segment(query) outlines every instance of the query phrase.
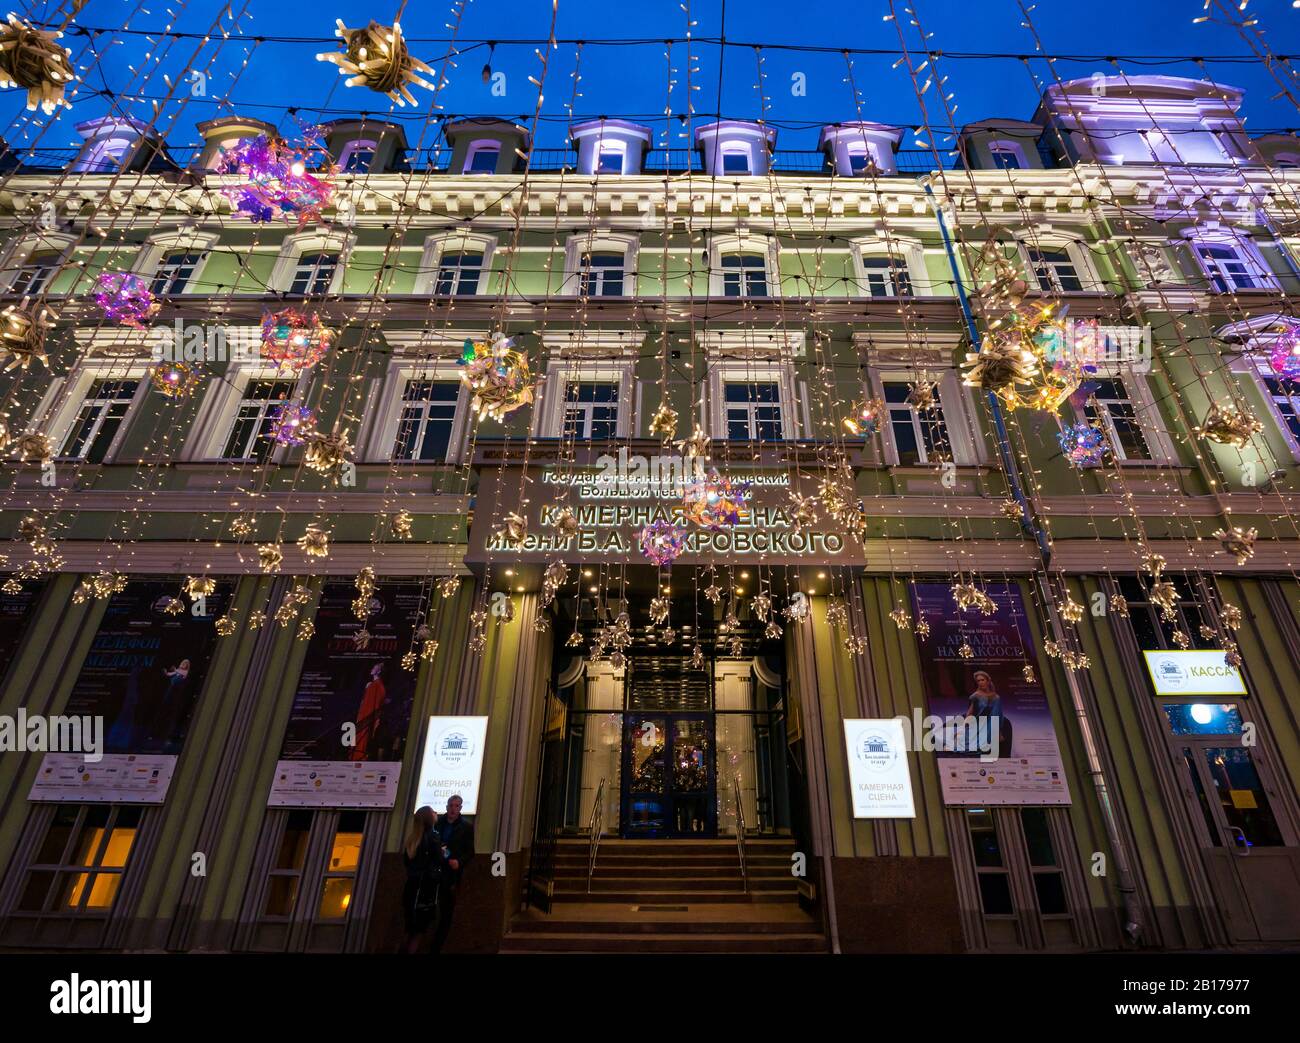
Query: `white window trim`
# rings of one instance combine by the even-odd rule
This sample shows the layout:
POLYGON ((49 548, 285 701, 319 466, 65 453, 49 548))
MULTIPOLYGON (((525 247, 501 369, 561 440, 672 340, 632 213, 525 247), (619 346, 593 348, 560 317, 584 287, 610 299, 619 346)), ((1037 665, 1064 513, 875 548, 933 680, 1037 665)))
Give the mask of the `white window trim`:
POLYGON ((371 171, 348 171, 348 165, 353 154, 359 151, 371 151, 372 157, 378 153, 379 141, 362 138, 356 138, 345 142, 340 150, 338 162, 338 169, 340 173, 355 174, 369 173, 371 171))
MULTIPOLYGON (((103 460, 104 465, 114 462, 141 402, 150 389, 149 375, 150 361, 143 359, 106 358, 82 358, 71 368, 66 376, 55 378, 48 387, 35 413, 36 427, 45 432, 58 455, 71 431, 89 390, 96 380, 136 380, 140 382, 103 460)), ((76 461, 80 458, 56 456, 57 460, 76 461)))
POLYGON ((624 259, 624 298, 637 296, 637 268, 639 257, 639 235, 605 230, 594 230, 588 233, 570 236, 566 243, 565 256, 564 281, 560 289, 560 295, 576 297, 581 295, 582 256, 589 253, 621 253, 624 259))
POLYGON ((795 359, 803 355, 804 337, 802 333, 776 333, 774 341, 753 330, 707 331, 701 338, 707 359, 707 375, 700 404, 702 414, 707 418, 709 437, 727 442, 725 387, 726 383, 777 383, 782 412, 783 442, 800 441, 811 428, 807 408, 806 384, 795 376, 795 359))
POLYGON ((404 467, 441 466, 443 461, 395 460, 394 448, 400 424, 406 385, 411 381, 456 382, 459 386, 445 464, 458 464, 464 461, 470 417, 469 389, 461 380, 462 368, 457 358, 444 356, 432 358, 403 358, 391 362, 382 381, 372 388, 358 444, 357 459, 369 463, 393 463, 404 467))
POLYGON ((463 167, 460 173, 469 176, 490 176, 496 174, 497 170, 489 171, 476 171, 472 169, 475 157, 479 152, 488 151, 495 151, 498 155, 497 169, 500 165, 500 154, 506 150, 507 146, 504 142, 496 139, 481 139, 471 142, 466 152, 466 156, 463 167))
POLYGON ((218 233, 198 231, 182 231, 156 234, 148 238, 138 256, 132 271, 150 285, 167 255, 174 253, 199 253, 199 259, 183 293, 193 292, 193 287, 199 284, 204 270, 219 239, 218 233))
POLYGON ((483 256, 482 268, 477 290, 478 295, 487 294, 493 256, 498 241, 495 236, 465 231, 430 234, 425 240, 418 271, 416 275, 413 291, 416 295, 433 296, 442 257, 445 253, 481 252, 483 256))
POLYGON ((913 238, 893 235, 886 237, 882 234, 878 236, 865 236, 850 240, 849 245, 853 270, 853 283, 856 295, 865 299, 864 284, 864 262, 866 258, 888 257, 902 264, 908 275, 911 284, 913 296, 931 296, 936 292, 930 282, 924 259, 924 252, 920 241, 913 238))
POLYGON ((620 391, 617 407, 616 437, 629 438, 637 431, 640 401, 640 387, 635 377, 636 354, 644 340, 644 333, 630 331, 555 331, 544 336, 542 343, 550 356, 533 415, 531 436, 541 438, 562 438, 565 390, 569 382, 617 383, 620 391))
POLYGON ((744 232, 712 236, 709 243, 709 296, 714 297, 724 297, 724 277, 722 265, 723 256, 737 253, 758 254, 764 258, 765 277, 768 291, 767 298, 776 298, 782 295, 779 262, 779 246, 776 238, 744 232))
MULTIPOLYGON (((1258 247, 1250 237, 1230 229, 1197 228, 1185 230, 1183 234, 1187 242, 1196 270, 1201 273, 1205 281, 1204 293, 1219 293, 1213 286, 1215 273, 1201 256, 1198 246, 1227 246, 1237 251, 1239 256, 1262 284, 1262 289, 1275 291, 1280 289, 1277 275, 1271 270, 1258 247)), ((1253 291, 1232 289, 1229 293, 1253 291)))
MULTIPOLYGON (((1176 449, 1160 414, 1159 407, 1146 374, 1136 372, 1130 365, 1102 365, 1098 367, 1097 376, 1104 379, 1117 379, 1121 381, 1128 396, 1128 400, 1133 403, 1135 416, 1152 457, 1149 461, 1121 459, 1117 453, 1111 453, 1114 463, 1121 467, 1144 468, 1177 466, 1178 460, 1176 449)), ((1076 412, 1076 420, 1085 421, 1088 417, 1082 405, 1076 412)), ((1107 427, 1108 440, 1114 440, 1108 416, 1104 421, 1107 427)))
MULTIPOLYGON (((1271 368, 1267 357, 1272 341, 1276 339, 1277 334, 1257 334, 1244 345, 1242 353, 1231 362, 1229 368, 1230 372, 1251 380, 1262 399, 1291 456, 1291 462, 1300 464, 1300 445, 1278 408, 1269 389, 1264 382, 1264 377, 1278 377, 1271 368)), ((1296 402, 1300 406, 1300 395, 1296 402)), ((1274 461, 1280 465, 1284 461, 1274 461)))
POLYGON ((721 177, 744 176, 754 176, 756 169, 755 156, 752 142, 733 138, 721 140, 718 144, 717 151, 718 170, 716 176, 721 177), (726 157, 730 155, 743 155, 747 158, 747 168, 744 172, 726 171, 726 157))
POLYGON ((286 236, 270 276, 268 289, 274 292, 289 292, 300 258, 309 253, 337 252, 339 257, 330 285, 326 292, 330 294, 340 293, 343 284, 350 255, 355 244, 355 236, 336 232, 307 231, 286 236))
POLYGON ((51 285, 66 265, 78 240, 73 236, 65 233, 50 231, 32 233, 15 239, 5 252, 0 265, 0 285, 6 291, 12 288, 24 266, 36 255, 42 253, 57 254, 58 266, 50 281, 51 285))
MULTIPOLYGON (((1104 288, 1087 250, 1078 243, 1062 235, 1036 230, 1032 236, 1016 239, 1016 246, 1022 268, 1032 293, 1053 294, 1057 290, 1040 288, 1034 266, 1029 251, 1033 249, 1044 251, 1064 250, 1068 255, 1080 280, 1082 290, 1076 292, 1089 293, 1103 292, 1104 288)), ((1068 294, 1077 291, 1058 291, 1068 294)))
MULTIPOLYGON (((238 409, 248 385, 253 380, 292 380, 292 373, 281 370, 273 363, 258 358, 247 361, 230 361, 222 378, 209 381, 188 439, 180 455, 185 462, 229 462, 222 454, 238 409)), ((307 371, 298 376, 290 400, 301 403, 305 401, 312 375, 307 371)), ((260 328, 239 327, 227 329, 228 343, 237 337, 254 338, 260 346, 260 328)), ((269 457, 267 463, 282 463, 290 447, 276 446, 269 457)))
MULTIPOLYGON (((977 437, 969 398, 958 371, 950 366, 921 369, 904 367, 873 367, 868 372, 873 397, 884 400, 884 383, 889 382, 903 382, 914 384, 923 378, 934 381, 938 387, 940 405, 954 464, 958 466, 977 466, 985 463, 985 448, 982 438, 977 437)), ((886 417, 882 422, 881 428, 885 462, 890 467, 907 466, 934 467, 936 463, 928 461, 917 465, 901 465, 891 427, 886 417)))

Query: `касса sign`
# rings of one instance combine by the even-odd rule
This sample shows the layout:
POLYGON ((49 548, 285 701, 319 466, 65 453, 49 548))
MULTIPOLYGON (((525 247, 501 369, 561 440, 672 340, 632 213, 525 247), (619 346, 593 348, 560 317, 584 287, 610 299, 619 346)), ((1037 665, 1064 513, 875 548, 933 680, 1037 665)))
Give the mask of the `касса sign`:
POLYGON ((1223 650, 1145 650, 1144 654, 1155 693, 1164 696, 1193 695, 1247 695, 1243 679, 1238 669, 1226 663, 1223 650))

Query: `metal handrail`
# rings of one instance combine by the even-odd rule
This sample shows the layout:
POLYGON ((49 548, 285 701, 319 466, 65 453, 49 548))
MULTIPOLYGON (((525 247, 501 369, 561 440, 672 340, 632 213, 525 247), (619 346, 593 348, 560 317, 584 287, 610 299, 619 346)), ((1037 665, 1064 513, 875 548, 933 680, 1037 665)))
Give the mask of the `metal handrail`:
POLYGON ((589 822, 589 832, 590 836, 588 862, 587 887, 587 893, 591 892, 593 878, 601 832, 603 831, 603 796, 605 785, 605 779, 601 778, 598 788, 589 822))
POLYGON ((733 794, 736 806, 737 830, 737 848, 742 877, 743 890, 747 893, 748 889, 747 867, 745 843, 745 837, 746 825, 741 794, 740 779, 738 774, 733 776, 733 794))

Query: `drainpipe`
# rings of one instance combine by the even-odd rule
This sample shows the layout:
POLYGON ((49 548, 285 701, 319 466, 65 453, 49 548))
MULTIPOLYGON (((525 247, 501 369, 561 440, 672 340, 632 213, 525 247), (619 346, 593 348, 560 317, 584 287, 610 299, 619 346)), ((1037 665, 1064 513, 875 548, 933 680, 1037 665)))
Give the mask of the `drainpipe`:
MULTIPOLYGON (((1088 767, 1115 862, 1117 884, 1124 910, 1124 932, 1135 945, 1143 930, 1142 914, 1131 868, 1133 862, 1112 801, 1098 742, 1094 733, 1084 693, 1073 670, 1065 669, 1067 686, 1085 749, 1088 767)), ((1021 481, 1007 433, 1000 400, 991 390, 986 396, 992 418, 999 455, 1013 496, 1021 509, 1020 521, 1027 534, 1032 536, 1038 549, 1043 570, 1038 580, 1051 634, 1058 644, 1065 643, 1065 635, 1057 613, 1047 574, 1051 564, 1051 549, 1044 530, 1036 523, 1021 481)), ((980 339, 943 214, 929 181, 923 185, 936 217, 962 312, 974 350, 978 350, 980 339)))

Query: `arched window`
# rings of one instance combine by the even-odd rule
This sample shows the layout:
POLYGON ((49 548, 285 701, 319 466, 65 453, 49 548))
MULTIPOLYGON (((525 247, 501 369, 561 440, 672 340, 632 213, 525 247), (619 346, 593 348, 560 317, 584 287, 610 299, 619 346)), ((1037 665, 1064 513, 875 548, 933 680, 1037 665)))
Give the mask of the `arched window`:
POLYGON ((345 143, 340 153, 339 167, 344 173, 368 173, 373 162, 377 147, 377 141, 363 139, 356 139, 345 143))
POLYGON ((990 144, 990 154, 995 168, 1007 170, 1024 169, 1027 165, 1023 151, 1020 146, 1012 142, 1004 141, 995 141, 990 144))
POLYGON ((468 151, 463 172, 469 174, 496 174, 500 156, 501 144, 494 140, 472 142, 468 151))

